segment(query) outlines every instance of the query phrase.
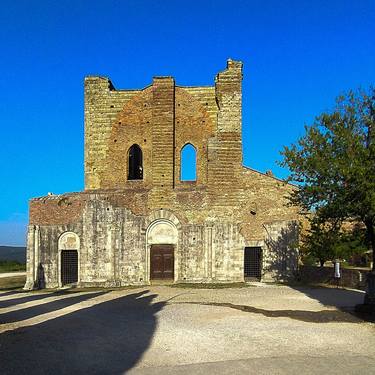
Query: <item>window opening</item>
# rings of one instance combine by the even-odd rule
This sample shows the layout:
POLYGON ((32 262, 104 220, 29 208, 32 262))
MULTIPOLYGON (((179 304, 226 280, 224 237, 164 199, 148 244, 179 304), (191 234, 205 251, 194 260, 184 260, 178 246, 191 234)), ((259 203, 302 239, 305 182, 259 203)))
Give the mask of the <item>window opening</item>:
POLYGON ((196 151, 195 147, 191 144, 187 144, 182 148, 181 153, 181 165, 180 163, 181 170, 180 177, 181 181, 196 181, 196 151))
POLYGON ((135 144, 130 147, 128 154, 128 180, 138 180, 143 179, 142 151, 140 147, 136 144, 135 144))

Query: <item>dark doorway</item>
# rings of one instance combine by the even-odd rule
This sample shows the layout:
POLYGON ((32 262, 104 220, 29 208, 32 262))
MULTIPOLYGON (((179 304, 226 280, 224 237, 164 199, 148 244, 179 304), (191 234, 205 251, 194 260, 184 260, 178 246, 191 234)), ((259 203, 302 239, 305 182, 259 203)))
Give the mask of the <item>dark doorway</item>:
POLYGON ((262 251, 261 247, 245 247, 244 262, 244 275, 245 279, 261 280, 259 279, 261 279, 262 261, 262 251))
POLYGON ((136 144, 135 144, 130 147, 128 154, 128 180, 138 180, 143 179, 142 151, 140 147, 136 144))
POLYGON ((78 282, 78 250, 61 250, 61 281, 62 285, 70 284, 78 282))
POLYGON ((157 279, 159 280, 174 279, 174 245, 152 245, 150 253, 150 279, 153 280, 157 279))

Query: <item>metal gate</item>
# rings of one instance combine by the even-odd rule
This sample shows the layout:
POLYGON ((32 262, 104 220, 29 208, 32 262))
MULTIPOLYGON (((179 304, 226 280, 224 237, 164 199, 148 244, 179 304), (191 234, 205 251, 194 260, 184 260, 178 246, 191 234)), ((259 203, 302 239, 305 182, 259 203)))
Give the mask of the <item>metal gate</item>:
POLYGON ((245 247, 244 262, 244 277, 248 279, 255 279, 260 280, 261 278, 262 266, 262 251, 261 247, 245 247))
POLYGON ((70 284, 78 282, 78 250, 61 250, 61 281, 62 285, 70 284))

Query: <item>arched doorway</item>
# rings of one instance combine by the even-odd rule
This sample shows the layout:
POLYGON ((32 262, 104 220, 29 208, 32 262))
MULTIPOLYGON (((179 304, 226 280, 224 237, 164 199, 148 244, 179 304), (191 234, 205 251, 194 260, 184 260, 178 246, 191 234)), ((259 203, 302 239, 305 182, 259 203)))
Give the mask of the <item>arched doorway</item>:
POLYGON ((79 251, 80 243, 79 238, 77 234, 73 232, 65 232, 60 236, 58 244, 59 254, 59 285, 61 286, 78 283, 79 279, 79 251))
POLYGON ((151 245, 150 252, 150 280, 174 280, 174 245, 166 244, 157 244, 155 245, 151 245))
POLYGON ((173 281, 177 279, 177 263, 176 258, 178 238, 178 234, 176 226, 170 221, 163 219, 158 219, 150 224, 147 230, 147 252, 149 281, 166 280, 173 281))

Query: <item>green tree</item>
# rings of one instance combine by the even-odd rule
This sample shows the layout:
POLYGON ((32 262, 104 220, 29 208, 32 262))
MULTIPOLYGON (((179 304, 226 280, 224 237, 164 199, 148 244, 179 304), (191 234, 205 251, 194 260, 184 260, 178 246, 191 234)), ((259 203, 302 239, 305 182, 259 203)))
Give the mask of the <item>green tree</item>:
POLYGON ((308 256, 318 259, 321 267, 322 267, 327 260, 333 260, 339 256, 336 252, 336 245, 339 241, 340 233, 340 225, 336 221, 324 222, 320 222, 317 217, 313 217, 310 221, 310 228, 301 237, 302 242, 301 249, 303 256, 308 256))
POLYGON ((288 180, 294 182, 300 187, 292 193, 291 202, 302 208, 303 212, 313 212, 320 222, 351 220, 361 222, 365 225, 370 248, 375 252, 375 237, 374 233, 375 217, 375 145, 374 141, 375 111, 375 89, 371 88, 368 92, 362 91, 348 93, 337 98, 335 108, 330 112, 324 113, 317 117, 311 126, 305 126, 306 134, 299 139, 297 143, 283 149, 282 154, 284 158, 280 164, 288 168, 292 172, 288 180))
POLYGON ((321 267, 328 260, 334 261, 336 259, 346 259, 350 258, 354 255, 363 255, 367 250, 367 245, 363 226, 357 225, 351 226, 351 228, 343 228, 341 221, 337 220, 320 221, 319 217, 313 215, 310 221, 310 227, 301 236, 302 241, 301 250, 303 258, 307 256, 319 260, 321 267))
POLYGON ((369 244, 366 237, 366 232, 362 225, 357 224, 350 230, 346 229, 341 231, 338 242, 335 245, 335 251, 337 255, 337 258, 346 259, 353 257, 354 255, 358 255, 363 256, 367 251, 369 247, 369 244))

